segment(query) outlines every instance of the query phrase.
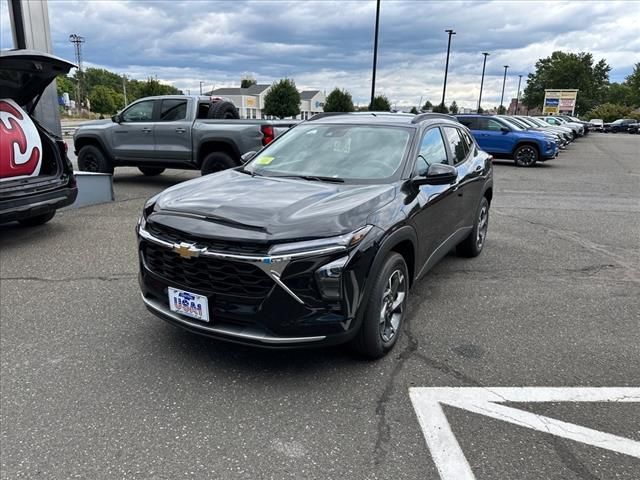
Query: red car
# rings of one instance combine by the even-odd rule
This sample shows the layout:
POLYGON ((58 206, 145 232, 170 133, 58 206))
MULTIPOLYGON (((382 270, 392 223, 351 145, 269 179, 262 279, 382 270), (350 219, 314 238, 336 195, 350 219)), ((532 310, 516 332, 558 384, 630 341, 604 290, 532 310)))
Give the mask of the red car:
POLYGON ((45 88, 59 75, 68 73, 74 65, 60 58, 44 53, 26 50, 0 51, 0 223, 15 221, 28 226, 44 224, 53 218, 57 209, 69 205, 76 200, 77 188, 72 165, 67 156, 64 142, 61 138, 42 127, 32 115, 36 105, 45 88))

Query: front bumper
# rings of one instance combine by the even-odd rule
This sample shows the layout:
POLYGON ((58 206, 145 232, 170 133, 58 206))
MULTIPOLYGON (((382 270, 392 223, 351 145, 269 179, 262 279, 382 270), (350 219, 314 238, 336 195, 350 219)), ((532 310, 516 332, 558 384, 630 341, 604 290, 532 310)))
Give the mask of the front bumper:
POLYGON ((140 268, 139 280, 143 301, 150 312, 169 323, 192 332, 233 342, 275 348, 283 348, 326 345, 343 343, 353 338, 359 325, 357 314, 365 289, 365 280, 373 259, 374 248, 357 249, 350 253, 351 257, 343 274, 342 298, 336 302, 323 299, 316 285, 314 272, 322 265, 332 261, 344 252, 294 259, 284 268, 279 282, 256 266, 224 257, 220 258, 213 257, 190 259, 183 259, 170 248, 152 240, 147 231, 138 229, 140 268), (211 322, 201 321, 170 311, 168 293, 169 286, 207 297, 211 322))
POLYGON ((0 201, 0 223, 23 220, 37 216, 46 214, 71 204, 75 201, 78 193, 76 186, 59 188, 43 193, 30 193, 0 201))

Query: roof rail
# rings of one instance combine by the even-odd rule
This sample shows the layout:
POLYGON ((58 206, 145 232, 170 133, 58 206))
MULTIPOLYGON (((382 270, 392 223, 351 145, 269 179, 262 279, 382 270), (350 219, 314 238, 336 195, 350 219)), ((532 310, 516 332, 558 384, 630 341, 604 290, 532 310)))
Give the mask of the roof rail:
POLYGON ((438 118, 442 119, 446 119, 458 122, 457 118, 451 115, 441 113, 427 112, 429 113, 424 113, 416 115, 411 122, 412 124, 419 123, 425 120, 438 118))
POLYGON ((321 112, 314 115, 310 118, 307 120, 310 121, 315 120, 331 116, 343 115, 347 115, 350 113, 348 112, 321 112))

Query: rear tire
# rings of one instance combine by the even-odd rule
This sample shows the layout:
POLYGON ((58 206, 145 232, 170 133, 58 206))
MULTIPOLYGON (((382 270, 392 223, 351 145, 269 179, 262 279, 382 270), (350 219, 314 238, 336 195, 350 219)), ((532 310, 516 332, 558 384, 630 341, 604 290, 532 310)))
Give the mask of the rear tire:
POLYGON ((468 237, 459 244, 456 249, 456 253, 460 256, 470 258, 478 256, 481 252, 486 242, 486 237, 488 229, 489 215, 489 203, 486 197, 483 196, 477 211, 474 226, 468 237))
POLYGON ((516 166, 521 167, 534 167, 539 158, 539 154, 537 148, 533 145, 527 144, 523 144, 525 145, 518 146, 514 152, 513 156, 516 166))
POLYGON ((114 168, 111 162, 106 157, 100 148, 93 145, 85 145, 80 150, 78 154, 78 164, 79 170, 88 172, 99 173, 106 173, 113 174, 114 168))
POLYGON ((54 209, 53 211, 21 220, 19 220, 20 225, 30 227, 42 225, 46 223, 52 219, 55 215, 56 211, 54 209))
POLYGON ((228 169, 237 166, 233 159, 225 152, 212 152, 205 157, 202 163, 201 170, 202 175, 206 175, 228 169))
POLYGON ((219 101, 217 102, 213 102, 210 106, 207 113, 207 119, 239 119, 239 114, 237 109, 231 102, 225 101, 219 101))
POLYGON ((146 176, 155 176, 159 175, 164 172, 165 168, 155 167, 138 167, 141 173, 142 173, 146 176))
POLYGON ((403 257, 399 253, 391 252, 375 277, 370 278, 374 283, 366 308, 360 328, 353 342, 354 348, 364 356, 374 359, 381 358, 393 348, 401 331, 406 314, 409 290, 409 279, 407 266, 403 257))

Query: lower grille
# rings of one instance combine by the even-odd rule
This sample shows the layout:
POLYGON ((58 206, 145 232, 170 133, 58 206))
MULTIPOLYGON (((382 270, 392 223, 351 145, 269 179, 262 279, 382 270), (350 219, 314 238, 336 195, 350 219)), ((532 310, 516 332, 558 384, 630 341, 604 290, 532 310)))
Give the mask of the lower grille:
POLYGON ((171 250, 145 241, 143 245, 143 253, 146 265, 154 273, 168 280, 188 288, 222 294, 246 297, 266 297, 275 284, 267 275, 254 265, 212 258, 203 257, 187 259, 181 257, 171 250))

